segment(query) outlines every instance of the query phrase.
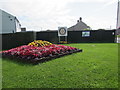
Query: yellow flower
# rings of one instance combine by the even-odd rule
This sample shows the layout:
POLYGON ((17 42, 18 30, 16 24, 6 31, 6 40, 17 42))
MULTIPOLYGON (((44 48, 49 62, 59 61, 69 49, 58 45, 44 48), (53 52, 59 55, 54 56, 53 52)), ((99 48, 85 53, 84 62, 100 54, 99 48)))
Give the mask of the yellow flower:
POLYGON ((38 40, 34 40, 34 41, 28 44, 28 45, 37 46, 35 47, 39 47, 51 45, 53 44, 47 41, 38 40))

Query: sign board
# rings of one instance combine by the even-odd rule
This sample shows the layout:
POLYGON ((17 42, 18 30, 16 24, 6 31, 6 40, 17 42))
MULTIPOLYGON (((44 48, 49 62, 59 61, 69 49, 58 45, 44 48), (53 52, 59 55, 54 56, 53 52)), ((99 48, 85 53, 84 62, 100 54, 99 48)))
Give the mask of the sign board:
POLYGON ((67 27, 58 27, 58 36, 67 36, 67 27))
POLYGON ((83 31, 82 33, 82 37, 89 37, 90 35, 90 31, 83 31))

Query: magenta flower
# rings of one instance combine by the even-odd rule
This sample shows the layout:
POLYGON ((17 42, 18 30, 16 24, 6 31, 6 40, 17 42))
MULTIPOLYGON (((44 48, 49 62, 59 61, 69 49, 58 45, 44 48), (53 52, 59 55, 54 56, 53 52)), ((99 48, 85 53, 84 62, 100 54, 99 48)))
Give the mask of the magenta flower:
POLYGON ((63 54, 67 54, 75 52, 80 51, 79 49, 73 47, 61 45, 57 45, 53 44, 51 45, 42 47, 38 47, 27 45, 25 45, 18 47, 8 50, 0 52, 4 57, 8 57, 6 56, 20 58, 27 60, 31 60, 36 59, 34 60, 38 59, 37 60, 39 59, 54 56, 52 57, 63 54))

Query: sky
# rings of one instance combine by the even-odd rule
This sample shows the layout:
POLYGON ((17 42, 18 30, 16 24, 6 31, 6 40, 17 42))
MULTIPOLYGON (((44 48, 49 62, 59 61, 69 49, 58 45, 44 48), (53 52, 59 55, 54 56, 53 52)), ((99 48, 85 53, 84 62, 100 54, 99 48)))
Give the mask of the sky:
POLYGON ((116 28, 117 16, 117 4, 118 0, 0 0, 0 9, 1 9, 17 17, 20 22, 22 26, 22 27, 26 27, 27 31, 36 31, 53 30, 57 30, 59 26, 60 27, 66 26, 68 28, 76 24, 80 17, 82 17, 82 21, 84 22, 94 30, 101 29, 114 29, 116 28))

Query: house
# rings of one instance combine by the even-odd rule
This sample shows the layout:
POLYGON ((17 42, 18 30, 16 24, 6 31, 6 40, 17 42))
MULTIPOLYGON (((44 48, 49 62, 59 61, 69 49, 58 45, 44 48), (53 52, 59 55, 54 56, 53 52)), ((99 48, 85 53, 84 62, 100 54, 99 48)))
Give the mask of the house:
POLYGON ((77 24, 68 28, 68 31, 75 31, 86 30, 90 30, 92 29, 88 26, 86 26, 88 25, 83 22, 81 16, 79 20, 77 20, 77 24))
POLYGON ((21 30, 21 32, 26 32, 26 28, 24 27, 22 27, 21 30))
POLYGON ((21 25, 18 19, 14 16, 0 9, 0 34, 9 33, 16 33, 17 31, 21 31, 21 25))

